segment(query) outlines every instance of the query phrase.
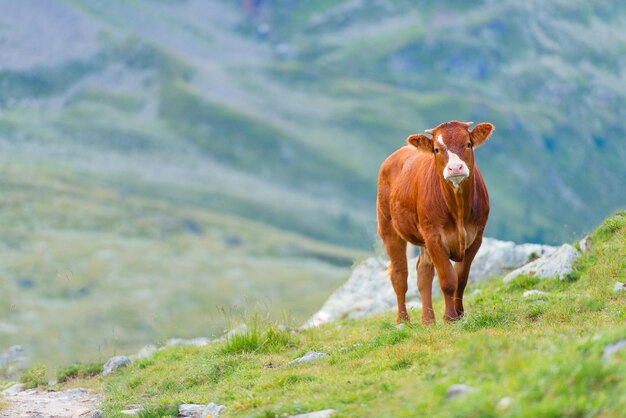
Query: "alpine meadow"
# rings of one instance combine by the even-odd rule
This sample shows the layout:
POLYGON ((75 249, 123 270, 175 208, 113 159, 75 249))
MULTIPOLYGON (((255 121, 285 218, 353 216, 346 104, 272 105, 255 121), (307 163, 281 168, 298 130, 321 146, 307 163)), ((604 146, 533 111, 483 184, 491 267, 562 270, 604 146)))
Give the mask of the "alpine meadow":
MULTIPOLYGON (((624 410, 626 327, 626 264, 626 1, 524 0, 1 0, 0 15, 0 392, 18 383, 36 395, 85 388, 100 416, 124 416, 129 409, 144 417, 183 416, 180 405, 215 403, 226 408, 210 415, 276 417, 333 409, 337 417, 393 416, 472 417, 619 417, 624 410), (484 236, 491 239, 479 264, 491 273, 469 280, 464 316, 446 325, 441 319, 444 303, 435 280, 436 324, 419 325, 421 303, 414 297, 394 324, 395 297, 377 306, 366 296, 333 317, 314 318, 355 272, 374 278, 378 271, 360 270, 370 259, 387 269, 388 259, 377 231, 377 180, 382 162, 412 136, 453 120, 493 124, 495 131, 474 157, 488 190, 490 211, 484 236), (544 277, 528 263, 542 262, 562 250, 573 254, 566 271, 544 277), (310 363, 291 363, 310 353, 321 356, 310 363), (127 357, 128 363, 112 365, 109 359, 127 357), (539 252, 522 245, 541 244, 539 252), (461 395, 448 392, 455 384, 461 395)), ((0 416, 18 416, 20 393, 0 395, 0 416)), ((409 292, 416 292, 415 263, 410 262, 409 292)))

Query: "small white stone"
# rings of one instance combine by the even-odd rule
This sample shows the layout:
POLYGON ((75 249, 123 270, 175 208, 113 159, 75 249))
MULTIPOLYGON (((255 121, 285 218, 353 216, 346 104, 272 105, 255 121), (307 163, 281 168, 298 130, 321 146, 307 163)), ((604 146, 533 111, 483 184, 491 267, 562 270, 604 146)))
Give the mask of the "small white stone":
POLYGON ((328 418, 335 414, 337 410, 330 409, 326 409, 328 410, 324 410, 308 413, 302 414, 289 416, 288 418, 328 418))
POLYGON ((446 396, 447 399, 451 399, 470 394, 476 392, 476 389, 468 385, 464 384, 453 384, 448 390, 446 396))
POLYGON ((626 340, 622 340, 606 345, 603 350, 603 359, 606 363, 607 362, 618 352, 626 349, 626 340))
POLYGON ((543 296, 548 294, 549 293, 536 289, 530 289, 532 290, 528 290, 523 293, 523 297, 539 296, 543 296))
POLYGON ((614 285, 613 291, 615 292, 619 292, 626 291, 626 286, 625 284, 618 281, 616 281, 614 285))
POLYGON ((325 353, 319 352, 308 352, 303 356, 292 361, 288 364, 299 364, 311 362, 315 361, 320 359, 329 357, 329 355, 325 353))
POLYGON ((500 399, 497 405, 497 408, 501 410, 507 409, 513 402, 513 399, 510 397, 504 397, 500 399))

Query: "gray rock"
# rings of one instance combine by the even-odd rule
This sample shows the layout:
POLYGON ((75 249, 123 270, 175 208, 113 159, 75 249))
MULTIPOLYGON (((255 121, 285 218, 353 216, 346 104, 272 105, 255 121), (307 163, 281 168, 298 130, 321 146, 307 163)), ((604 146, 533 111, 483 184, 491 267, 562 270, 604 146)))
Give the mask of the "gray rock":
POLYGON ((525 275, 534 276, 541 279, 545 279, 557 277, 561 279, 572 271, 574 262, 581 255, 575 248, 568 244, 564 244, 555 251, 527 264, 522 267, 515 270, 508 274, 504 278, 504 282, 507 283, 519 276, 525 275))
POLYGON ((626 284, 616 281, 614 285, 613 291, 617 293, 618 292, 626 291, 626 284))
POLYGON ((454 384, 447 390, 446 399, 452 399, 470 394, 476 392, 476 389, 468 385, 464 384, 454 384))
POLYGON ((320 359, 329 357, 329 355, 325 353, 319 352, 308 352, 303 356, 296 359, 290 362, 289 364, 300 364, 312 362, 320 359))
POLYGON ((536 289, 530 289, 532 290, 528 290, 523 293, 523 297, 539 296, 543 296, 548 294, 549 293, 536 289))
MULTIPOLYGON (((376 313, 385 312, 396 308, 396 298, 387 273, 388 261, 378 257, 372 257, 365 260, 354 269, 348 281, 334 292, 319 311, 311 317, 304 327, 315 326, 347 318, 362 318, 376 313)), ((525 244, 517 245, 512 242, 484 238, 482 245, 472 265, 470 276, 470 282, 478 282, 495 275, 500 275, 526 264, 531 258, 543 256, 555 252, 555 247, 535 244, 525 244)), ((417 277, 415 268, 417 259, 413 258, 409 261, 409 290, 407 294, 407 306, 411 308, 421 307, 416 283, 417 277)), ((432 287, 438 292, 438 283, 436 277, 432 287)))
POLYGON ((103 369, 103 375, 106 376, 113 372, 113 371, 122 367, 125 367, 131 364, 131 359, 126 356, 116 356, 111 358, 104 364, 103 369))
POLYGON ((137 415, 144 410, 142 409, 144 408, 132 408, 134 409, 129 409, 120 411, 121 414, 124 415, 137 415))
POLYGON ((103 418, 103 412, 100 410, 95 410, 89 418, 103 418))
POLYGON ((196 418, 201 417, 206 405, 196 404, 181 404, 178 411, 180 417, 189 417, 196 418))
POLYGON ((510 241, 504 241, 488 238, 484 238, 481 246, 472 264, 469 281, 475 282, 499 275, 527 264, 535 259, 543 257, 556 251, 557 247, 538 244, 516 244, 510 241))
POLYGON ((208 417, 215 418, 219 417, 226 408, 224 405, 218 405, 214 403, 210 403, 205 405, 199 404, 183 404, 179 406, 179 417, 200 418, 204 418, 208 417))
POLYGON ((621 340, 616 342, 606 345, 603 350, 603 359, 606 363, 607 362, 618 352, 622 350, 626 349, 626 340, 621 340))
POLYGON ((289 418, 328 418, 335 414, 338 411, 331 409, 327 409, 325 410, 324 410, 308 413, 290 416, 289 418))

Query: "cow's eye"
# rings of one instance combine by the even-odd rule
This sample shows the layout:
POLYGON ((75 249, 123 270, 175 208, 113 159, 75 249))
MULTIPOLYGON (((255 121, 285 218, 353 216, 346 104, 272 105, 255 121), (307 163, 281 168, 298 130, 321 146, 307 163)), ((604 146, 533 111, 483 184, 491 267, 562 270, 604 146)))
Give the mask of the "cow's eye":
POLYGON ((467 146, 468 149, 472 147, 472 145, 470 141, 469 143, 468 141, 467 146))
POLYGON ((435 154, 437 154, 441 151, 437 148, 434 149, 435 154))

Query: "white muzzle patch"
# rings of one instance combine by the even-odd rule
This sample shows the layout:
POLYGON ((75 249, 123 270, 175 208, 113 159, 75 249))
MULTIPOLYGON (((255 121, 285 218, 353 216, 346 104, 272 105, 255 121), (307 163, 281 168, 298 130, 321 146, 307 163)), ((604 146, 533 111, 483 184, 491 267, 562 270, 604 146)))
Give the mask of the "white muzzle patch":
POLYGON ((448 157, 448 162, 444 168, 443 172, 443 176, 445 180, 453 184, 455 188, 459 187, 460 183, 469 177, 469 169, 466 163, 456 154, 448 150, 447 151, 448 157))

